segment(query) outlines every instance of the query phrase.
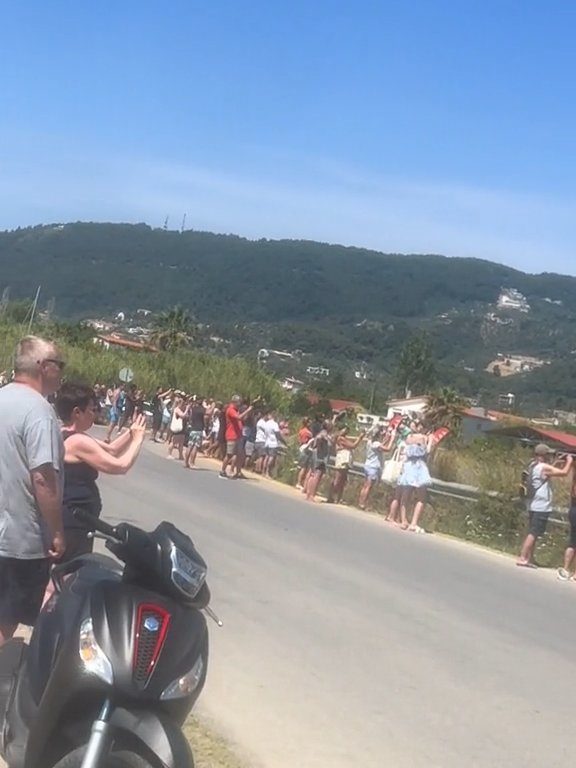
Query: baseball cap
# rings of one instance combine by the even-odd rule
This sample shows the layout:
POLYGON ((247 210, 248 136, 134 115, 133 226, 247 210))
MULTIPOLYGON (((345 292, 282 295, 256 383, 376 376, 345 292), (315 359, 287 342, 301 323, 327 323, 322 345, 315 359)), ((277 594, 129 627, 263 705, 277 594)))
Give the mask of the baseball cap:
POLYGON ((540 443, 535 446, 534 452, 536 455, 543 456, 548 455, 554 453, 553 449, 545 443, 540 443))

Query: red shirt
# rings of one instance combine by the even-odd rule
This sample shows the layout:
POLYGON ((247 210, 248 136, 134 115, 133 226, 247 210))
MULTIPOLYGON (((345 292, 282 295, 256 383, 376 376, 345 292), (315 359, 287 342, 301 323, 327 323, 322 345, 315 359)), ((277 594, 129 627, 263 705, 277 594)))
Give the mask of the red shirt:
POLYGON ((311 430, 307 427, 302 427, 298 433, 298 440, 300 445, 304 445, 313 437, 311 430))
POLYGON ((225 437, 226 441, 234 441, 239 440, 242 436, 242 422, 240 418, 240 415, 235 405, 230 405, 226 408, 225 415, 225 420, 226 424, 225 437))

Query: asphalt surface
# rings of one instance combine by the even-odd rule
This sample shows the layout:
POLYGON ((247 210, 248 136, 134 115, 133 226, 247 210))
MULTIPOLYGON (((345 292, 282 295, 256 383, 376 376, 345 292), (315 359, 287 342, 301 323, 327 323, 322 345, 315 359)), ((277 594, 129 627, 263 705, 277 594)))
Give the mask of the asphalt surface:
POLYGON ((226 625, 221 630, 211 624, 211 661, 199 711, 255 765, 270 768, 461 768, 465 766, 536 768, 565 766, 576 750, 576 730, 572 728, 574 685, 576 681, 576 584, 556 582, 553 573, 516 568, 510 559, 442 538, 401 532, 373 516, 325 504, 308 504, 295 492, 262 480, 228 481, 219 479, 213 463, 201 462, 203 469, 190 472, 163 457, 165 449, 148 444, 136 467, 124 478, 101 478, 105 516, 112 521, 125 519, 149 526, 168 518, 190 534, 209 563, 213 606, 226 625))

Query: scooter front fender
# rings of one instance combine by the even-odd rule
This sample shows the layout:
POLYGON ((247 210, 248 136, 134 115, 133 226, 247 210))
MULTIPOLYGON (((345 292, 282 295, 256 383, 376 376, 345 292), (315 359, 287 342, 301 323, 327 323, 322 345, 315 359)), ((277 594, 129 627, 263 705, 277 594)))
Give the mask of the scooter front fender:
POLYGON ((162 713, 144 710, 117 708, 113 712, 109 721, 112 731, 126 732, 130 737, 142 743, 160 761, 163 768, 194 768, 193 755, 189 744, 179 726, 171 719, 162 713))

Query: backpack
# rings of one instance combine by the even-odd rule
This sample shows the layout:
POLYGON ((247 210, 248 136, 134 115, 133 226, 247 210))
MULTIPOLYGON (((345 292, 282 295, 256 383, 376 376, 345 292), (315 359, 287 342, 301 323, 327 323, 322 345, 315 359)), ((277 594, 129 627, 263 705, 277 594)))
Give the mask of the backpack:
POLYGON ((547 483, 549 478, 543 479, 537 486, 534 482, 534 475, 533 471, 538 462, 533 460, 522 472, 521 477, 521 481, 519 490, 520 494, 520 498, 530 501, 534 498, 537 491, 547 483))

